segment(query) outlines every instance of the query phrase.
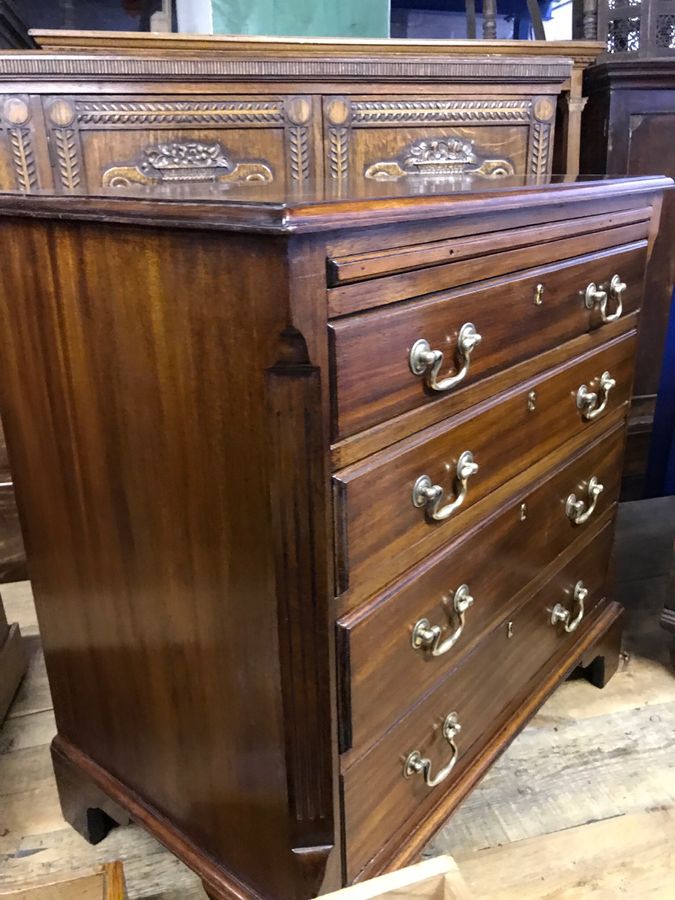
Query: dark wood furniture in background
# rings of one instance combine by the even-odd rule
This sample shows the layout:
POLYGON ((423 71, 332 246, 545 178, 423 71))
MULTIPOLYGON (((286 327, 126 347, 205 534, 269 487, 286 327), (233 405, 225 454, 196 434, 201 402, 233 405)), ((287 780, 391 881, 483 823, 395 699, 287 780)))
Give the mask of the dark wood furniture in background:
POLYGON ((0 423, 0 584, 27 579, 26 559, 13 484, 6 448, 3 429, 0 423))
POLYGON ((0 0, 0 50, 30 48, 36 47, 35 41, 29 34, 26 26, 18 14, 11 0, 0 0))
POLYGON ((673 544, 669 595, 662 611, 660 621, 663 628, 672 634, 670 649, 671 662, 675 668, 675 541, 673 544))
POLYGON ((102 197, 7 195, 0 198, 0 232, 6 252, 0 284, 1 408, 10 447, 58 730, 52 751, 64 816, 92 840, 131 815, 199 873, 211 898, 307 898, 411 860, 560 681, 580 663, 601 686, 618 665, 621 607, 608 597, 607 579, 644 271, 654 239, 665 178, 524 185, 522 179, 473 177, 474 161, 420 156, 423 174, 339 185, 307 185, 300 197, 279 183, 230 185, 218 157, 200 152, 173 158, 161 183, 138 183, 136 166, 102 197))
MULTIPOLYGON (((618 175, 663 174, 675 176, 675 60, 623 59, 609 60, 586 71, 585 85, 588 101, 584 114, 581 165, 582 172, 618 175)), ((675 191, 666 191, 661 230, 649 270, 644 312, 641 327, 627 449, 624 496, 629 499, 642 496, 664 345, 675 275, 675 191)))
POLYGON ((19 625, 15 623, 11 624, 8 623, 1 596, 0 599, 0 725, 4 720, 6 715, 26 670, 26 660, 19 625))

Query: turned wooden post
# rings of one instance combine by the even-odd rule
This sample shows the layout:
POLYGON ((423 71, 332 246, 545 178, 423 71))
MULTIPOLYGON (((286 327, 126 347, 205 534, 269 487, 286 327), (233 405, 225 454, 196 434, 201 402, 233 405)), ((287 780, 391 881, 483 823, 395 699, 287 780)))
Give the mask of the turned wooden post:
POLYGON ((496 39, 497 34, 496 21, 497 11, 496 0, 484 0, 483 5, 483 37, 486 39, 496 39))

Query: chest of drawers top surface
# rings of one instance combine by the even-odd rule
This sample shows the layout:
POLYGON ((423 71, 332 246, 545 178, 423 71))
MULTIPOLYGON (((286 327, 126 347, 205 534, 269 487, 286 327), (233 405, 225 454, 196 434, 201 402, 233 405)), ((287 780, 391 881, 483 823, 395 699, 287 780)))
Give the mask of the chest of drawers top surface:
MULTIPOLYGON (((372 179, 357 178, 342 186, 315 180, 303 185, 287 187, 273 183, 220 184, 206 157, 202 162, 189 153, 185 161, 175 160, 173 164, 195 178, 149 184, 130 182, 104 186, 84 196, 58 195, 45 189, 29 193, 0 192, 0 209, 6 213, 77 219, 191 227, 258 233, 295 234, 317 232, 339 232, 325 245, 330 262, 326 283, 332 286, 355 279, 404 271, 412 266, 397 259, 408 243, 419 246, 407 249, 430 253, 428 258, 412 261, 415 269, 444 260, 421 227, 430 220, 445 220, 445 225, 468 214, 474 218, 487 211, 508 216, 500 224, 476 229, 478 235, 513 226, 566 222, 569 234, 575 234, 574 217, 592 213, 591 204, 602 204, 599 214, 639 208, 640 202, 614 203, 615 199, 644 197, 646 205, 673 182, 664 176, 615 177, 518 175, 489 177, 468 174, 372 179), (363 252, 382 250, 383 262, 360 262, 360 273, 340 275, 340 270, 363 252), (376 231, 375 226, 418 225, 412 232, 376 231), (570 204, 564 211, 555 213, 554 205, 570 204)), ((440 232, 439 238, 472 233, 463 229, 440 232)), ((495 250, 503 249, 495 236, 495 250)), ((552 237, 564 236, 565 228, 552 237)), ((624 224, 623 218, 610 224, 624 224)))
POLYGON ((667 178, 551 180, 462 176, 458 179, 402 178, 283 190, 273 184, 126 184, 90 197, 0 194, 0 233, 8 251, 0 283, 0 325, 3 336, 0 398, 59 728, 53 751, 65 809, 77 825, 88 808, 115 800, 196 869, 213 897, 307 898, 403 861, 416 851, 571 667, 604 655, 620 609, 608 599, 606 582, 642 287, 667 178))

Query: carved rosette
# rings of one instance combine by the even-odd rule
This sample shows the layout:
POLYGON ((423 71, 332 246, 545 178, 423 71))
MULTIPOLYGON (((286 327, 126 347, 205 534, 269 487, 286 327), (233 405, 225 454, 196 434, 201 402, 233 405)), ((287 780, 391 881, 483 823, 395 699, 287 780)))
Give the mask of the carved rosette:
POLYGON ((527 174, 539 178, 547 177, 550 173, 552 161, 552 143, 553 122, 555 114, 555 102, 549 97, 539 97, 532 104, 532 122, 530 128, 527 165, 527 174))
POLYGON ((235 163, 218 142, 172 142, 143 148, 140 160, 132 165, 113 166, 105 171, 102 178, 104 187, 128 187, 136 184, 143 185, 194 183, 269 183, 273 181, 273 173, 269 166, 264 163, 249 161, 235 163))
POLYGON ((368 167, 365 172, 365 178, 381 180, 411 176, 420 176, 428 178, 448 178, 469 174, 497 177, 513 175, 515 171, 512 163, 508 160, 480 158, 475 152, 471 142, 453 137, 439 139, 419 140, 409 145, 401 158, 378 162, 368 167))
POLYGON ((20 96, 10 96, 5 98, 0 109, 0 123, 8 141, 12 165, 17 189, 22 192, 29 192, 37 186, 37 173, 33 142, 33 133, 31 125, 31 111, 27 98, 20 96))

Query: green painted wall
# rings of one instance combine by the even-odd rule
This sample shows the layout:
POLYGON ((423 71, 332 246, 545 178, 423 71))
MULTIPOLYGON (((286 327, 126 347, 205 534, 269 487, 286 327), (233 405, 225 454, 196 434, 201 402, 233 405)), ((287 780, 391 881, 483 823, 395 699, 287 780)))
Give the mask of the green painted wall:
POLYGON ((277 35, 319 37, 389 37, 390 0, 301 0, 212 0, 213 28, 215 34, 277 35))

